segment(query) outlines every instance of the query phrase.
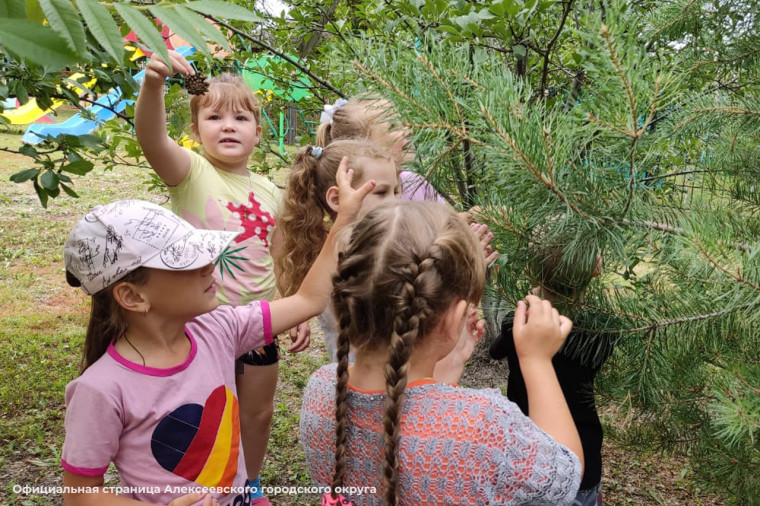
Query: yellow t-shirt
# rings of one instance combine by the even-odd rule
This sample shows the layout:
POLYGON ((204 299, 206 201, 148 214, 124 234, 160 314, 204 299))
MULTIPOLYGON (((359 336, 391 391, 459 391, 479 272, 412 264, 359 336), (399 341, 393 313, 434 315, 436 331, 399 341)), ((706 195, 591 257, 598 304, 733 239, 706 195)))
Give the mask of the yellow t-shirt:
POLYGON ((197 228, 242 232, 216 261, 215 274, 220 285, 218 296, 220 303, 236 306, 246 304, 253 300, 273 300, 275 295, 274 263, 270 253, 271 241, 281 200, 281 193, 274 183, 263 176, 251 173, 247 176, 231 173, 218 169, 202 156, 188 149, 191 160, 190 172, 181 183, 169 189, 172 210, 197 228))

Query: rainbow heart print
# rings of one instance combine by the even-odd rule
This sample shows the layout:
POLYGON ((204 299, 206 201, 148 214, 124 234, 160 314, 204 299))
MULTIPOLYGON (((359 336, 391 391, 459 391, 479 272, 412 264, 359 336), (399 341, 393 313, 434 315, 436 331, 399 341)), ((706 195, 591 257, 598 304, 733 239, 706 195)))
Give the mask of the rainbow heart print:
POLYGON ((205 487, 231 487, 237 473, 240 439, 238 402, 231 390, 223 385, 215 389, 207 398, 204 405, 186 403, 165 416, 158 424, 152 434, 151 447, 154 458, 165 469, 176 475, 205 487))

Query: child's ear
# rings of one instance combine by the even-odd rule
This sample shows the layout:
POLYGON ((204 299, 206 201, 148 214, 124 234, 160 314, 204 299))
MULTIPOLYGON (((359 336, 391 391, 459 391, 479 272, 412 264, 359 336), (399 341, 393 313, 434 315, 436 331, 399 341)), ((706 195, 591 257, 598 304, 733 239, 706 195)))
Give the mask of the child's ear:
POLYGON ((335 214, 339 211, 339 191, 337 186, 332 186, 326 191, 325 199, 328 205, 335 214))
POLYGON ((442 330, 448 335, 452 335, 457 341, 461 333, 466 320, 467 309, 469 304, 466 300, 460 300, 451 304, 441 320, 442 330))
POLYGON ((191 123, 190 127, 191 129, 191 133, 193 140, 200 143, 200 138, 196 123, 191 123))
POLYGON ((126 310, 138 313, 144 313, 150 309, 150 305, 142 293, 138 286, 128 282, 122 282, 115 285, 112 292, 114 299, 120 306, 126 310))

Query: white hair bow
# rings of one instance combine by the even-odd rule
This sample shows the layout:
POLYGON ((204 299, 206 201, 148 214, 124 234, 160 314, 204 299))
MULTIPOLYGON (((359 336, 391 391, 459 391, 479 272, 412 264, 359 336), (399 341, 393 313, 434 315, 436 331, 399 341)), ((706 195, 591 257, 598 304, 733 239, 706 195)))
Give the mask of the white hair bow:
POLYGON ((347 104, 348 100, 341 98, 339 98, 334 104, 330 105, 331 104, 324 105, 323 111, 320 116, 320 124, 325 123, 331 123, 334 115, 336 111, 347 104))

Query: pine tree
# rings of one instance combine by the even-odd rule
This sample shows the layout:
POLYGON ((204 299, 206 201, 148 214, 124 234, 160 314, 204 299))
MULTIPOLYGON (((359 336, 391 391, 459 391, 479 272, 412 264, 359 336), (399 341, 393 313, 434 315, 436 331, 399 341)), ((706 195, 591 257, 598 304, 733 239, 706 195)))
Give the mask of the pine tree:
POLYGON ((577 18, 560 51, 579 55, 569 76, 582 76, 582 87, 571 77, 546 80, 544 72, 519 76, 518 67, 507 66, 502 53, 486 47, 477 39, 453 42, 429 33, 408 46, 390 45, 377 48, 358 66, 366 88, 393 99, 405 126, 414 129, 419 170, 464 208, 481 204, 502 255, 491 300, 511 308, 532 286, 524 274, 536 235, 569 238, 563 251, 572 259, 591 244, 603 253, 606 274, 593 282, 576 312, 609 316, 596 320, 597 329, 616 336, 617 351, 606 369, 603 391, 627 413, 623 429, 634 443, 684 451, 703 480, 743 504, 755 504, 760 496, 760 358, 760 265, 758 258, 760 223, 760 106, 757 79, 760 45, 756 25, 760 9, 754 1, 701 2, 692 0, 666 4, 607 2, 577 18))

